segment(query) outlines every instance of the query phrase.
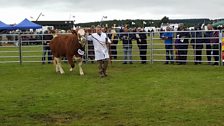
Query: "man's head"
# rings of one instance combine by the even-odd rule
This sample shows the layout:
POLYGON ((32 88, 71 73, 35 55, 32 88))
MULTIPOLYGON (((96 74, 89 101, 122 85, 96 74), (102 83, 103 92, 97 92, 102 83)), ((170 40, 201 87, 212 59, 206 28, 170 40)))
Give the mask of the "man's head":
POLYGON ((139 27, 135 30, 138 32, 141 32, 142 31, 141 27, 139 27))
POLYGON ((210 24, 208 24, 207 27, 208 30, 213 30, 213 26, 210 24))
POLYGON ((124 27, 123 30, 124 32, 128 32, 129 31, 128 27, 124 27))
POLYGON ((182 23, 180 23, 178 27, 179 27, 179 30, 184 30, 184 24, 182 23))
POLYGON ((171 27, 169 26, 167 26, 166 29, 166 31, 171 31, 171 27))
POLYGON ((101 34, 102 30, 101 26, 99 25, 97 25, 96 28, 96 33, 101 34))

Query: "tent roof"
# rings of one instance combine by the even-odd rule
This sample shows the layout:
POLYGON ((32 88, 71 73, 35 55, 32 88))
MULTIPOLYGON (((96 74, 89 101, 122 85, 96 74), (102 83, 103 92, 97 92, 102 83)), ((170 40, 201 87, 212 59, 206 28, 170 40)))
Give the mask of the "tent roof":
POLYGON ((11 26, 6 24, 1 21, 0 22, 0 30, 12 30, 14 28, 11 26))
POLYGON ((215 28, 216 27, 220 25, 224 25, 224 20, 223 20, 216 22, 212 24, 215 28))
POLYGON ((22 29, 20 30, 27 29, 38 29, 42 28, 42 26, 32 22, 27 19, 24 19, 23 21, 13 27, 17 28, 15 29, 22 29))

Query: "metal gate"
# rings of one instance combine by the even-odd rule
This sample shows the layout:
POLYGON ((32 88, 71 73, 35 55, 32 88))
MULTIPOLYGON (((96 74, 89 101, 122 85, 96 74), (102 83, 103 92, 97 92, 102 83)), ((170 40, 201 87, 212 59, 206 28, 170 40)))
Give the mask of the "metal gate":
MULTIPOLYGON (((171 47, 169 50, 165 48, 164 40, 162 39, 162 35, 167 32, 143 32, 139 33, 135 32, 121 33, 117 33, 118 37, 118 44, 112 43, 113 48, 110 50, 113 52, 111 55, 113 62, 119 62, 123 63, 125 62, 140 63, 144 60, 149 64, 153 64, 159 62, 165 63, 167 62, 171 62, 175 64, 179 62, 185 62, 189 64, 196 63, 197 59, 201 57, 200 64, 213 64, 217 62, 213 59, 218 57, 219 61, 218 60, 219 65, 222 65, 224 60, 224 46, 223 42, 224 40, 223 31, 209 31, 210 32, 218 32, 218 37, 208 37, 204 34, 208 31, 183 31, 186 33, 190 34, 190 36, 183 39, 188 39, 188 43, 177 43, 176 41, 180 39, 177 36, 180 31, 171 31, 173 35, 171 47), (125 54, 125 50, 124 45, 121 38, 122 34, 128 34, 128 37, 135 36, 132 38, 135 38, 136 34, 146 34, 147 38, 146 37, 147 43, 145 44, 137 43, 136 39, 133 39, 131 45, 131 54, 125 54), (173 54, 169 54, 174 58, 172 59, 167 59, 167 51, 173 52, 173 54), (217 40, 218 38, 218 43, 208 43, 204 42, 207 40, 217 40), (183 58, 187 58, 184 60, 178 59, 179 54, 183 58), (196 48, 194 47, 202 45, 204 48, 196 48), (202 43, 197 43, 197 39, 203 41, 202 43), (187 48, 178 48, 178 46, 184 46, 187 48), (202 33, 202 36, 197 36, 198 33, 202 33), (141 55, 141 53, 146 51, 146 54, 141 55), (125 59, 125 56, 129 57, 131 59, 125 59), (141 46, 145 46, 147 48, 141 48, 141 46), (209 48, 209 44, 210 46, 216 48, 209 48), (142 57, 146 57, 146 59, 142 59, 142 57), (207 53, 211 51, 211 54, 207 53)), ((43 63, 43 58, 48 56, 43 56, 44 52, 43 47, 46 45, 43 45, 44 40, 43 39, 44 34, 0 34, 0 63, 34 63, 32 62, 43 63)), ((88 43, 86 46, 86 55, 83 57, 86 63, 94 62, 94 49, 92 44, 88 43)))

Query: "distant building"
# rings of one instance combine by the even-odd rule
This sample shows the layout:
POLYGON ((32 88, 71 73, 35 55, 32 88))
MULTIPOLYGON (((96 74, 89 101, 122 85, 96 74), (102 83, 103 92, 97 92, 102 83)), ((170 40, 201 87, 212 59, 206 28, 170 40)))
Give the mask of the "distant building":
POLYGON ((163 24, 163 22, 160 27, 160 29, 164 30, 165 31, 167 29, 165 28, 169 26, 170 27, 175 31, 177 31, 179 24, 178 23, 172 24, 167 23, 163 24))
POLYGON ((157 31, 156 27, 145 27, 144 29, 146 32, 151 31, 157 32, 155 31, 157 31))
POLYGON ((54 27, 54 29, 55 29, 70 30, 74 28, 74 21, 31 21, 33 22, 40 25, 45 26, 54 27))

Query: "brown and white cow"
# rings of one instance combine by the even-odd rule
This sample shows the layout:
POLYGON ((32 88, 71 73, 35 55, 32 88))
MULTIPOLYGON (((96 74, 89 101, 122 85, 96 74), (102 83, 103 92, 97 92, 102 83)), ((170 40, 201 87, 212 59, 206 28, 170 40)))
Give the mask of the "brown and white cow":
POLYGON ((62 57, 66 57, 70 66, 71 66, 70 71, 74 71, 73 70, 75 66, 73 59, 77 61, 79 67, 80 75, 84 75, 84 73, 82 67, 82 57, 84 54, 84 48, 86 41, 85 37, 83 36, 83 32, 81 32, 82 34, 82 36, 75 31, 73 31, 72 34, 67 34, 55 35, 53 39, 51 40, 50 45, 51 50, 54 58, 54 63, 56 66, 56 72, 61 72, 59 73, 64 74, 64 71, 61 65, 61 59, 62 57))

